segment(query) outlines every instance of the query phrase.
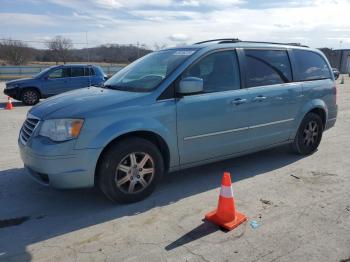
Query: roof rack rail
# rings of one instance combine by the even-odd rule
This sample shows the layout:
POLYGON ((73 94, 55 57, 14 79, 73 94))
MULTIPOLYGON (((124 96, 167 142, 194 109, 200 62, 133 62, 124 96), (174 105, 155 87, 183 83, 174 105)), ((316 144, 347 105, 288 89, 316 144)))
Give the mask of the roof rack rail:
MULTIPOLYGON (((273 42, 257 41, 241 41, 239 42, 247 43, 251 43, 264 44, 268 44, 283 45, 299 46, 302 47, 309 47, 305 45, 303 45, 300 43, 289 43, 273 42)), ((224 42, 219 42, 222 43, 224 42)))
POLYGON ((221 39, 215 39, 203 41, 195 43, 196 44, 200 44, 212 42, 218 42, 218 44, 229 43, 249 43, 266 44, 285 45, 297 46, 304 47, 308 47, 310 46, 303 45, 300 43, 285 43, 273 42, 255 41, 246 41, 235 38, 225 38, 221 39))
POLYGON ((212 42, 219 42, 226 41, 231 43, 234 42, 240 42, 242 41, 237 38, 221 38, 219 39, 213 39, 199 42, 193 43, 196 44, 200 44, 212 42))

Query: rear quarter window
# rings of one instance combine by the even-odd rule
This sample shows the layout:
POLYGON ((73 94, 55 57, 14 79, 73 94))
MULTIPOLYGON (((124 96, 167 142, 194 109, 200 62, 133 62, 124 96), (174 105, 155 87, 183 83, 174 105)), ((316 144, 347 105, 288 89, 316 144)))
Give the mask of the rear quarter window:
POLYGON ((307 81, 324 79, 331 78, 331 73, 329 68, 324 58, 320 55, 316 53, 311 51, 301 50, 293 50, 293 52, 296 63, 297 68, 296 69, 298 73, 298 77, 297 77, 299 81, 307 81))

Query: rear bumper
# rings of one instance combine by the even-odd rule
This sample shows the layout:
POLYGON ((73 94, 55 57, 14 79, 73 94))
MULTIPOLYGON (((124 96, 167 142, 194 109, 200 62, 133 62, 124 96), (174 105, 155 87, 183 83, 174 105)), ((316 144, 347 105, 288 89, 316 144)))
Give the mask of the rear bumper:
POLYGON ((74 152, 68 155, 52 156, 39 155, 29 147, 23 145, 20 140, 19 143, 20 155, 27 173, 36 181, 42 185, 49 186, 62 189, 90 187, 94 186, 95 167, 98 159, 99 151, 96 149, 72 150, 74 152))
POLYGON ((334 110, 328 112, 328 118, 325 125, 325 130, 327 130, 334 126, 336 122, 337 118, 338 110, 338 106, 336 106, 334 110))

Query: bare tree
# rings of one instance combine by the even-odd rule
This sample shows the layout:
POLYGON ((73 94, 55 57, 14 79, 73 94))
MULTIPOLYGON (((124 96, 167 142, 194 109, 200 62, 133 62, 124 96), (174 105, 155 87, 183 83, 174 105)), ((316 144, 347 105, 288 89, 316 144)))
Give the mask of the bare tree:
POLYGON ((3 40, 0 44, 0 48, 1 58, 3 58, 9 64, 16 65, 20 65, 24 64, 29 61, 33 54, 31 48, 29 48, 26 44, 19 40, 15 40, 7 39, 8 40, 3 40))
POLYGON ((68 60, 70 56, 70 52, 73 47, 73 44, 71 39, 62 37, 63 36, 57 36, 55 37, 49 41, 47 41, 46 45, 48 48, 56 63, 56 64, 60 61, 64 63, 66 63, 68 60))

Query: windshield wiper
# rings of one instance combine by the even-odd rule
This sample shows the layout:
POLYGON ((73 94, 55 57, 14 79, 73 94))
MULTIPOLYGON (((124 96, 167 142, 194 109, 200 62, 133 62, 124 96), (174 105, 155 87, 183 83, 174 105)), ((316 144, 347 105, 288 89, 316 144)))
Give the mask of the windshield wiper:
POLYGON ((126 86, 111 85, 104 85, 101 87, 115 90, 124 90, 130 88, 126 86))
POLYGON ((129 86, 113 85, 103 85, 103 88, 106 88, 110 89, 124 91, 137 92, 140 90, 137 88, 129 86))
POLYGON ((114 87, 111 85, 106 85, 104 84, 100 87, 108 89, 114 87))

